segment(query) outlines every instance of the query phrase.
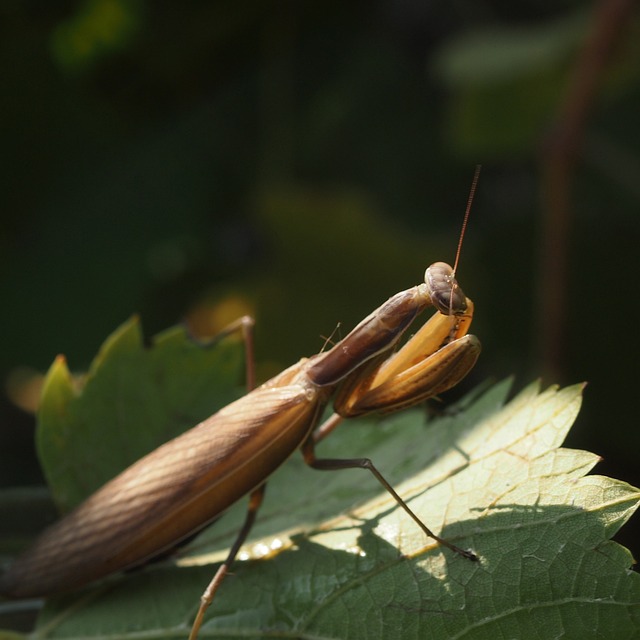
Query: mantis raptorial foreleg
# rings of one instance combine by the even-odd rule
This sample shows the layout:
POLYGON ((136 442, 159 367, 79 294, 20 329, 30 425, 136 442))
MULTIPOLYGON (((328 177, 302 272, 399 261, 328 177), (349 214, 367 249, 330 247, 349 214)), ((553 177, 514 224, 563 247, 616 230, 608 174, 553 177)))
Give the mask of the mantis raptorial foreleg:
POLYGON ((337 413, 345 417, 353 417, 370 413, 387 413, 411 406, 455 386, 469 372, 468 361, 469 353, 479 350, 479 343, 475 337, 466 335, 471 322, 473 305, 468 299, 468 314, 458 318, 437 313, 397 352, 387 358, 378 358, 363 366, 360 375, 349 376, 340 386, 334 400, 334 407, 337 413))

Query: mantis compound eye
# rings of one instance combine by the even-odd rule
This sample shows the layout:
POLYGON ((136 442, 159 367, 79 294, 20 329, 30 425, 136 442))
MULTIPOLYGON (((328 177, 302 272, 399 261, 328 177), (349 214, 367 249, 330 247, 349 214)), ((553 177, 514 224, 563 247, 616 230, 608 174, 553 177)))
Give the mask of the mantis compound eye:
POLYGON ((436 262, 427 268, 425 275, 425 282, 429 290, 432 302, 437 309, 444 315, 463 315, 467 309, 466 297, 456 280, 453 274, 453 270, 451 266, 443 262, 436 262))

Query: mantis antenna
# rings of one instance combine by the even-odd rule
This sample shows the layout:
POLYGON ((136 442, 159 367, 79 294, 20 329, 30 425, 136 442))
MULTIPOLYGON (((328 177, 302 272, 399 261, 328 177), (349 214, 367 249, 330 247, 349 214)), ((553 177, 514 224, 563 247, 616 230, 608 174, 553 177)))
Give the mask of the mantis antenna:
POLYGON ((454 262, 452 277, 455 277, 461 251, 462 244, 466 229, 468 220, 478 181, 482 165, 478 164, 476 167, 469 195, 465 213, 460 234, 454 262))

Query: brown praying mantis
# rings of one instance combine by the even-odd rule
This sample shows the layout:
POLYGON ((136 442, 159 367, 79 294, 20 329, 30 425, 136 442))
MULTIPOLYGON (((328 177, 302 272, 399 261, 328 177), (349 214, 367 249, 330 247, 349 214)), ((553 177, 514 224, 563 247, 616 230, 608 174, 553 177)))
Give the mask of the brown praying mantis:
MULTIPOLYGON (((400 497, 368 458, 330 459, 316 457, 315 447, 345 418, 402 409, 439 394, 456 385, 473 367, 481 350, 477 337, 468 334, 474 307, 456 282, 454 268, 437 261, 426 270, 424 282, 392 296, 328 351, 305 358, 188 431, 151 452, 117 476, 49 529, 0 577, 0 594, 15 598, 46 596, 79 587, 112 573, 139 565, 173 548, 216 519, 240 498, 249 494, 249 506, 244 523, 227 556, 203 594, 189 637, 195 640, 207 610, 252 527, 264 495, 267 478, 298 448, 309 466, 321 470, 367 468, 425 534, 453 552, 474 561, 478 557, 433 533, 400 497), (430 305, 437 311, 398 351, 397 343, 416 317, 430 305), (335 415, 317 428, 321 414, 332 398, 335 415)), ((250 341, 251 318, 243 318, 236 324, 250 341)))

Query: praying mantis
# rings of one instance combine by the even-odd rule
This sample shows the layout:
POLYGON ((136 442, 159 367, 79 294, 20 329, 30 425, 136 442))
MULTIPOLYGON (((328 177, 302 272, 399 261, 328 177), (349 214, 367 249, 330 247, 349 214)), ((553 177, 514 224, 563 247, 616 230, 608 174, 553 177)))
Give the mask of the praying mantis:
MULTIPOLYGON (((473 304, 458 285, 453 267, 439 261, 427 268, 423 283, 393 295, 329 350, 298 362, 188 431, 141 458, 50 528, 0 577, 0 594, 14 598, 45 596, 77 588, 112 573, 137 566, 168 551, 216 519, 243 496, 250 495, 247 516, 227 556, 204 591, 189 637, 195 640, 207 610, 253 526, 270 475, 298 448, 308 466, 320 470, 367 468, 426 535, 460 556, 476 561, 476 555, 438 536, 412 511, 368 458, 328 459, 316 456, 315 448, 344 418, 399 410, 439 394, 456 385, 473 367, 480 353, 480 341, 468 332, 473 315, 473 304), (399 340, 417 316, 431 305, 437 312, 397 351, 399 340), (332 399, 335 414, 321 426, 317 426, 323 411, 332 399)), ((234 325, 250 341, 252 320, 246 316, 234 325)))

